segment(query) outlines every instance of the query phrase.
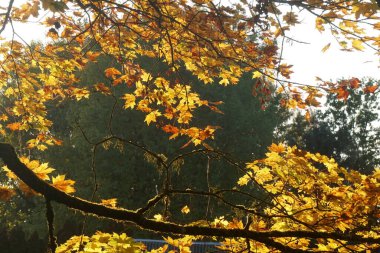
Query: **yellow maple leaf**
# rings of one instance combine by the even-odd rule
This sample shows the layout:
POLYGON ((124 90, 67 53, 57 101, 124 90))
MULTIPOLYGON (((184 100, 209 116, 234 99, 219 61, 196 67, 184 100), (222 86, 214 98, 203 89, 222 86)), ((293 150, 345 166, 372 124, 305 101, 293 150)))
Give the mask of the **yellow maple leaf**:
POLYGON ((269 181, 271 181, 273 179, 273 175, 271 174, 271 170, 267 167, 261 169, 255 173, 255 177, 257 182, 262 183, 269 181))
POLYGON ((154 219, 157 221, 163 221, 163 216, 160 214, 156 214, 155 216, 154 214, 154 219))
POLYGON ((262 73, 259 71, 254 71, 252 77, 253 79, 258 78, 262 76, 262 73))
POLYGON ((229 84, 229 80, 225 78, 224 78, 220 80, 219 83, 220 84, 227 86, 229 84))
POLYGON ((112 198, 110 199, 102 199, 101 202, 102 204, 107 206, 116 207, 117 203, 117 199, 116 198, 112 198))
POLYGON ((43 144, 40 144, 36 146, 38 150, 39 150, 43 151, 47 149, 47 146, 43 144))
POLYGON ((318 243, 317 246, 318 246, 318 250, 324 252, 328 252, 332 249, 326 245, 318 243))
POLYGON ((363 42, 360 40, 358 40, 356 39, 352 41, 352 47, 356 49, 357 50, 362 51, 365 47, 363 46, 363 42))
POLYGON ((123 94, 125 95, 121 98, 125 100, 124 108, 126 109, 129 108, 133 109, 136 104, 136 97, 134 95, 130 94, 123 94))
POLYGON ((348 229, 350 229, 350 226, 346 223, 342 221, 339 221, 336 225, 337 228, 343 232, 344 232, 348 229))
POLYGON ((10 179, 17 179, 18 177, 10 170, 8 168, 5 164, 2 168, 6 173, 6 176, 10 179))
POLYGON ((71 89, 72 93, 72 94, 76 99, 78 101, 84 98, 89 98, 90 93, 87 89, 83 88, 73 88, 71 89))
POLYGON ((151 80, 152 78, 152 77, 149 73, 145 72, 141 75, 141 80, 145 82, 147 82, 151 80))
POLYGON ((320 32, 325 31, 324 25, 326 22, 325 20, 319 17, 317 17, 315 21, 315 25, 316 29, 320 32))
POLYGON ((284 144, 280 143, 278 145, 274 143, 272 143, 270 147, 268 149, 273 152, 280 153, 284 152, 285 151, 285 147, 284 144))
POLYGON ((54 168, 49 167, 48 163, 44 163, 40 164, 40 162, 36 160, 30 160, 26 157, 20 157, 20 161, 23 163, 39 177, 40 179, 45 180, 49 180, 49 178, 48 174, 55 170, 54 168))
POLYGON ((239 178, 238 182, 237 182, 239 186, 247 185, 250 180, 251 180, 250 175, 247 174, 239 178))
POLYGON ((223 227, 223 228, 227 227, 229 223, 224 217, 225 216, 221 216, 216 218, 215 218, 213 222, 212 221, 212 225, 214 225, 216 227, 223 227))
POLYGON ((289 228, 286 222, 282 221, 278 222, 276 222, 271 228, 271 230, 276 231, 285 231, 289 228))
POLYGON ((187 70, 192 71, 196 71, 198 69, 196 65, 192 62, 185 62, 185 66, 187 70))
POLYGON ((150 112, 145 118, 144 122, 148 123, 146 124, 149 125, 150 125, 151 122, 156 122, 157 118, 157 117, 163 115, 157 110, 150 112))
POLYGON ((75 181, 71 180, 67 180, 65 179, 65 175, 58 175, 57 177, 53 177, 52 180, 52 185, 56 188, 64 192, 69 194, 70 193, 74 193, 75 191, 74 187, 73 186, 75 183, 75 181))
POLYGON ((329 43, 323 47, 321 51, 324 53, 325 52, 330 48, 331 44, 332 43, 329 43))
POLYGON ((156 249, 153 249, 149 252, 152 253, 163 253, 167 252, 168 246, 166 243, 165 245, 161 247, 156 249))
POLYGON ((48 163, 44 163, 37 167, 38 168, 33 169, 33 171, 37 176, 43 180, 49 180, 49 178, 48 174, 55 170, 54 169, 49 167, 48 168, 48 163))
POLYGON ((200 145, 202 142, 203 141, 197 138, 195 138, 191 140, 194 144, 196 146, 200 145))
POLYGON ((209 76, 204 73, 199 73, 198 76, 198 78, 206 84, 214 82, 213 81, 213 79, 209 76))
POLYGON ((190 209, 186 204, 181 210, 182 213, 186 214, 190 213, 190 209))

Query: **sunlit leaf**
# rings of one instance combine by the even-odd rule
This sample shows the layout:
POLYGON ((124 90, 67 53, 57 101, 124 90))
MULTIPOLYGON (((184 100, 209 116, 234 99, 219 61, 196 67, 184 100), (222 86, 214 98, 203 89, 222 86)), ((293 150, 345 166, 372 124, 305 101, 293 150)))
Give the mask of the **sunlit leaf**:
POLYGON ((331 44, 332 43, 329 43, 327 44, 323 47, 321 51, 324 53, 325 52, 330 48, 331 44))
POLYGON ((356 49, 357 50, 361 51, 365 48, 362 41, 356 39, 352 41, 352 47, 356 49))
POLYGON ((52 177, 52 185, 56 188, 66 193, 74 193, 75 191, 74 187, 73 186, 75 183, 75 181, 65 179, 65 175, 59 175, 55 177, 52 177))
POLYGON ((13 131, 21 130, 20 129, 21 123, 19 122, 14 122, 16 123, 11 123, 7 125, 7 129, 8 128, 13 131))
POLYGON ((364 88, 364 92, 369 93, 373 93, 378 89, 378 85, 371 85, 373 86, 368 86, 364 88))
POLYGON ((111 198, 113 199, 102 199, 101 202, 102 204, 107 206, 116 207, 117 203, 117 199, 115 198, 111 198))
POLYGON ((190 213, 190 209, 186 204, 181 210, 182 213, 186 214, 190 213))

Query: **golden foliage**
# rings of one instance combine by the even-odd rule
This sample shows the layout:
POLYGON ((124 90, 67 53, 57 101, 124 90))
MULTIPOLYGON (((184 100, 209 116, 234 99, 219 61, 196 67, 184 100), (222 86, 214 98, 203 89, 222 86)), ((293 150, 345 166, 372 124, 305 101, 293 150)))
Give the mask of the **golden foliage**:
MULTIPOLYGON (((261 223, 260 228, 269 231, 300 231, 343 232, 359 229, 357 233, 380 237, 380 228, 378 223, 373 221, 380 217, 380 211, 378 207, 378 197, 380 193, 380 169, 375 169, 371 175, 363 175, 353 169, 349 171, 341 167, 332 159, 318 153, 314 154, 300 150, 296 147, 286 147, 282 144, 272 144, 265 158, 247 164, 247 173, 239 179, 238 184, 245 185, 251 182, 258 184, 271 198, 271 204, 264 211, 266 217, 273 217, 264 221, 261 217, 254 218, 255 222, 251 224, 252 230, 257 230, 257 222, 261 223), (371 226, 371 231, 365 229, 371 226)), ((303 249, 309 247, 310 240, 303 238, 285 238, 278 241, 285 243, 292 241, 292 247, 303 249)), ((336 250, 341 247, 339 240, 319 240, 318 249, 336 250)), ((360 245, 348 245, 347 247, 353 250, 364 249, 369 246, 364 243, 360 245)), ((267 251, 266 246, 260 244, 263 252, 267 251)), ((259 246, 255 242, 255 247, 259 246)))
MULTIPOLYGON (((46 43, 26 44, 15 39, 1 39, 0 52, 0 89, 6 101, 0 117, 0 134, 5 137, 28 131, 26 148, 44 151, 50 146, 62 144, 51 131, 53 123, 49 118, 49 107, 68 99, 77 100, 90 99, 95 92, 111 96, 116 88, 121 91, 124 109, 138 110, 145 115, 145 122, 158 128, 169 134, 169 140, 183 135, 188 140, 182 147, 202 145, 208 150, 212 150, 207 141, 214 138, 217 127, 210 123, 200 126, 193 119, 202 107, 222 114, 218 106, 222 103, 209 101, 198 93, 198 85, 236 85, 243 74, 248 73, 254 80, 253 93, 269 99, 274 93, 286 93, 280 103, 285 107, 304 110, 308 120, 311 116, 309 107, 318 107, 324 91, 336 94, 337 99, 349 99, 349 90, 361 87, 357 77, 335 83, 320 81, 312 84, 300 85, 291 83, 292 66, 282 61, 278 39, 288 37, 287 32, 302 22, 298 15, 299 10, 308 11, 315 19, 315 29, 321 32, 330 31, 342 49, 348 51, 361 51, 370 47, 379 56, 380 48, 379 6, 373 0, 355 1, 258 1, 257 6, 245 0, 217 4, 209 0, 104 1, 40 0, 28 0, 17 6, 0 22, 29 22, 35 17, 48 29, 46 43), (80 83, 80 73, 90 64, 96 63, 99 57, 109 57, 112 63, 99 71, 108 79, 106 83, 91 83, 85 88, 80 83), (144 58, 153 59, 165 67, 159 73, 148 69, 139 61, 144 58), (179 69, 185 69, 193 78, 183 78, 179 69)), ((245 229, 255 231, 308 231, 349 233, 366 237, 379 238, 379 221, 380 170, 376 168, 370 176, 339 167, 334 160, 319 154, 314 154, 280 144, 272 144, 265 158, 247 164, 245 172, 237 182, 237 188, 257 186, 267 197, 265 210, 248 209, 254 219, 245 229)), ((115 247, 122 252, 139 252, 143 248, 124 235, 98 233, 92 237, 82 237, 86 247, 80 252, 88 252, 115 247)), ((304 249, 342 251, 342 240, 326 239, 313 240, 300 237, 277 237, 274 241, 295 249, 304 249)), ((67 193, 75 193, 74 182, 61 175, 50 178, 51 169, 47 163, 22 158, 22 162, 42 180, 50 181, 55 188, 67 193)), ((272 248, 258 241, 233 238, 222 243, 221 248, 240 253, 248 248, 261 252, 273 252, 272 248)), ((243 229, 243 222, 237 218, 218 217, 210 225, 216 228, 243 229)), ((174 239, 167 237, 166 241, 183 252, 189 252, 193 237, 174 239)), ((58 251, 79 250, 80 237, 75 237, 59 247, 58 251)), ((10 171, 4 168, 8 175, 25 194, 34 193, 10 171)), ((353 244, 344 244, 344 250, 369 250, 379 245, 353 244)), ((0 186, 0 199, 7 200, 15 193, 12 189, 0 186)), ((378 84, 363 88, 366 93, 376 93, 378 84)), ((116 199, 101 200, 104 205, 116 206, 116 199)), ((161 221, 165 218, 157 213, 154 220, 161 221)), ((186 205, 181 212, 188 213, 189 209, 186 205)), ((326 51, 331 45, 327 44, 321 51, 326 51)), ((235 206, 241 210, 247 207, 235 206)), ((159 252, 167 250, 164 246, 159 252)))
POLYGON ((101 200, 101 204, 108 206, 115 207, 116 207, 117 203, 117 199, 116 198, 113 198, 109 199, 103 199, 101 200))
MULTIPOLYGON (((32 171, 36 174, 36 176, 42 180, 47 181, 51 181, 53 186, 62 191, 68 193, 72 193, 76 191, 73 186, 75 183, 75 181, 65 179, 65 175, 59 175, 55 177, 50 178, 49 174, 56 169, 51 168, 48 163, 41 163, 37 160, 31 160, 26 157, 19 157, 20 161, 24 164, 32 171)), ((8 178, 17 182, 18 187, 25 196, 31 196, 38 194, 34 191, 27 185, 18 178, 13 172, 9 170, 7 166, 3 166, 2 169, 6 174, 8 178)))
POLYGON ((98 232, 91 237, 85 236, 74 236, 64 243, 57 248, 56 252, 59 253, 73 252, 74 251, 79 253, 106 252, 131 253, 145 252, 145 247, 142 243, 134 242, 132 238, 127 237, 125 233, 121 234, 117 234, 115 233, 111 234, 107 233, 98 232))
POLYGON ((75 181, 71 180, 69 180, 65 179, 65 175, 59 175, 57 176, 52 178, 52 185, 56 188, 66 193, 71 193, 75 192, 75 190, 73 186, 75 183, 75 181))

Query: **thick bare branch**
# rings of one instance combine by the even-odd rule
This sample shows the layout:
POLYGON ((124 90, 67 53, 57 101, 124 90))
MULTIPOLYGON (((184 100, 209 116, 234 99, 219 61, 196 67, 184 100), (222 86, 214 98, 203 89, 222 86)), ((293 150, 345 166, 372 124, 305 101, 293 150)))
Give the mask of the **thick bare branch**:
POLYGON ((251 231, 244 229, 230 229, 189 225, 182 225, 174 223, 158 221, 150 219, 144 217, 141 212, 119 208, 112 208, 69 195, 57 189, 40 179, 20 161, 14 149, 10 144, 0 143, 0 156, 9 169, 31 188, 35 191, 45 196, 48 199, 63 204, 68 207, 87 213, 116 220, 133 222, 141 227, 141 228, 158 232, 163 232, 186 235, 218 236, 227 238, 238 237, 250 239, 264 243, 268 246, 287 252, 305 252, 307 251, 295 249, 274 241, 273 238, 295 237, 300 238, 329 238, 339 240, 362 243, 380 243, 380 239, 374 238, 367 238, 353 234, 347 233, 314 232, 310 231, 275 231, 263 232, 251 231))

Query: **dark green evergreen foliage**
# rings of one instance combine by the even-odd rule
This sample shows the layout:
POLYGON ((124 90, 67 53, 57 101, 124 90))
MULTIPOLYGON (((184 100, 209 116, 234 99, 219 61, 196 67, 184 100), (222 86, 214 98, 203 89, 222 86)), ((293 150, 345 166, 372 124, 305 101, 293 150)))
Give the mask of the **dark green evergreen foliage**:
MULTIPOLYGON (((167 140, 169 136, 160 129, 159 122, 148 127, 144 121, 145 114, 132 110, 125 110, 120 98, 129 88, 124 85, 112 87, 115 96, 107 96, 99 93, 91 95, 91 99, 78 101, 69 100, 61 102, 57 107, 49 108, 51 120, 55 123, 53 129, 55 135, 63 140, 63 146, 50 147, 47 151, 35 154, 67 177, 76 181, 75 187, 77 191, 74 195, 97 201, 117 197, 118 205, 131 209, 141 207, 162 188, 164 180, 164 172, 155 159, 140 149, 114 139, 103 143, 94 149, 93 145, 112 135, 126 140, 130 140, 151 150, 165 159, 172 159, 181 153, 186 153, 202 146, 181 148, 188 140, 180 137, 169 142, 167 140), (97 189, 94 195, 95 184, 94 175, 96 174, 97 189)), ((237 87, 222 87, 217 84, 199 87, 200 94, 212 101, 225 101, 219 107, 225 114, 220 114, 206 108, 197 115, 195 123, 200 126, 211 123, 221 127, 217 132, 214 140, 209 142, 210 146, 225 153, 229 157, 241 164, 264 155, 266 149, 273 141, 273 131, 288 118, 288 113, 279 107, 277 98, 272 99, 265 110, 261 110, 261 105, 258 99, 251 94, 253 80, 249 77, 244 77, 237 87)), ((205 191, 216 188, 229 188, 236 183, 240 173, 238 169, 219 157, 212 155, 208 156, 198 153, 177 161, 171 168, 172 177, 171 182, 173 188, 205 191)), ((225 207, 222 203, 203 198, 196 199, 185 195, 178 195, 173 198, 165 215, 185 220, 203 219, 211 215, 226 214, 225 207), (181 213, 181 208, 186 205, 190 207, 191 212, 186 215, 181 213)), ((60 205, 54 205, 55 216, 60 218, 55 222, 59 242, 64 241, 73 235, 81 233, 84 216, 66 209, 60 205)), ((117 232, 123 231, 134 237, 143 235, 131 225, 114 223, 87 217, 84 232, 91 234, 97 230, 117 232)), ((109 81, 100 70, 112 65, 111 59, 101 58, 97 64, 92 64, 79 75, 82 86, 102 82, 110 86, 109 81)), ((42 237, 46 235, 44 212, 44 205, 40 203, 42 217, 38 216, 39 221, 35 229, 42 237)), ((145 64, 149 64, 152 71, 165 72, 165 66, 150 62, 148 58, 142 60, 145 64)), ((150 214, 164 213, 165 205, 159 204, 150 214)), ((184 70, 181 77, 186 80, 192 78, 184 70)), ((240 197, 230 194, 227 199, 233 201, 240 197)), ((34 219, 34 213, 20 220, 34 219)))
POLYGON ((347 100, 336 100, 334 93, 328 96, 324 110, 314 112, 310 123, 305 120, 300 114, 296 115, 294 119, 290 124, 286 125, 288 129, 284 131, 283 137, 289 145, 296 145, 303 149, 314 152, 318 152, 333 157, 342 166, 347 168, 359 170, 361 172, 368 173, 372 171, 376 166, 380 165, 380 152, 378 148, 380 140, 379 122, 380 97, 378 92, 370 93, 364 91, 365 86, 371 86, 374 82, 370 80, 363 83, 363 87, 356 89, 347 88, 350 94, 347 100))
POLYGON ((6 253, 4 252, 15 253, 39 253, 46 252, 47 248, 47 240, 39 238, 37 231, 30 236, 26 236, 25 232, 24 232, 20 226, 11 230, 7 230, 3 228, 0 231, 1 236, 0 237, 0 251, 6 253))

